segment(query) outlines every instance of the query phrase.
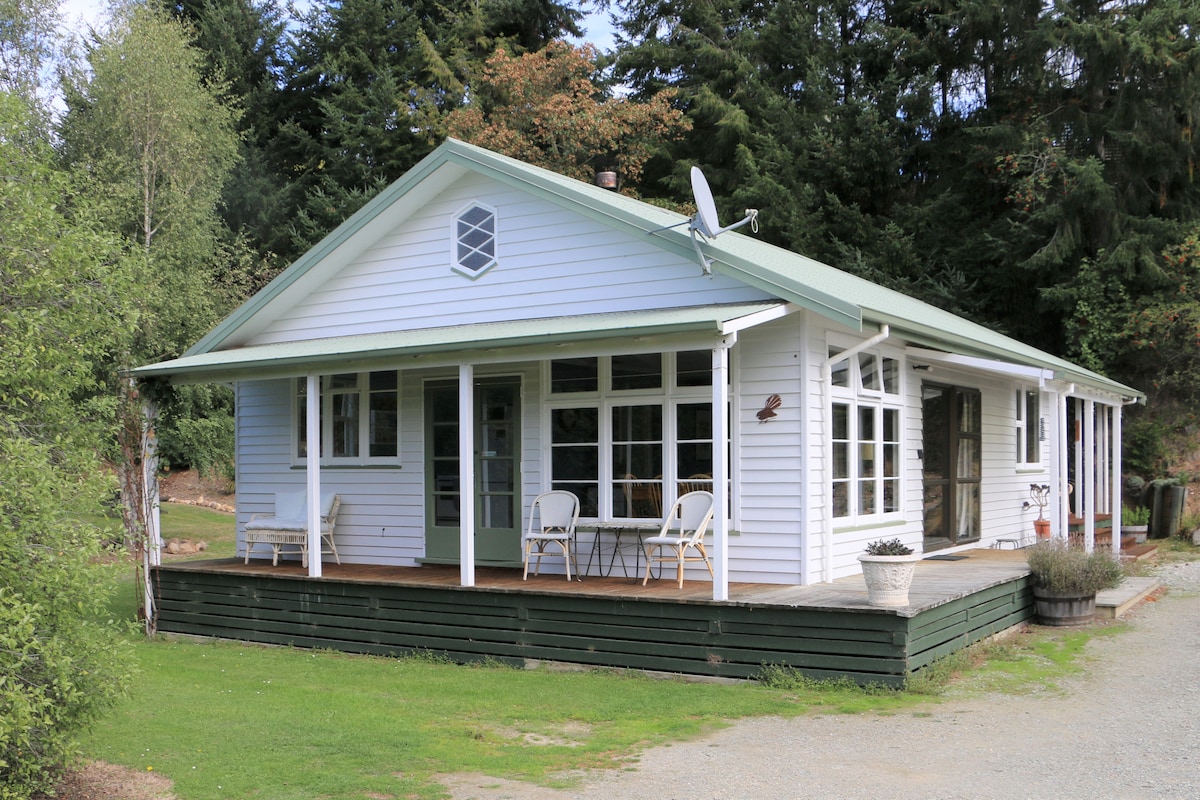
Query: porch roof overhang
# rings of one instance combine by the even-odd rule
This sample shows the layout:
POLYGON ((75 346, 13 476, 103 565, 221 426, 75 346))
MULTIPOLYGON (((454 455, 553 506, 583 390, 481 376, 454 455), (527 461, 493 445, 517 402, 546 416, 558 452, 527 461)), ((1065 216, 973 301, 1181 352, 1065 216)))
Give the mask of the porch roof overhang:
POLYGON ((794 312, 798 307, 778 300, 755 302, 518 320, 254 345, 192 354, 136 368, 131 373, 138 378, 166 378, 178 383, 221 382, 305 374, 311 371, 347 371, 412 358, 415 366, 429 366, 437 355, 461 361, 492 360, 499 354, 510 359, 539 357, 532 350, 617 339, 627 340, 692 335, 714 341, 794 312))

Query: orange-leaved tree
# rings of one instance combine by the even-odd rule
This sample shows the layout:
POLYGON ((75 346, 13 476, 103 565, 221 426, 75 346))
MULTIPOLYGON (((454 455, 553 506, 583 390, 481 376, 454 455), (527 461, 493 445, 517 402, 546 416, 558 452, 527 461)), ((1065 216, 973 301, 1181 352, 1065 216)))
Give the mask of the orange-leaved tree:
POLYGON ((578 47, 557 40, 541 50, 515 57, 500 49, 489 58, 481 75, 471 84, 468 104, 450 113, 447 122, 449 135, 567 175, 590 181, 598 170, 617 170, 625 193, 635 194, 648 160, 666 144, 690 129, 690 122, 671 104, 672 92, 662 92, 646 103, 615 96, 601 85, 596 49, 589 45, 578 47))

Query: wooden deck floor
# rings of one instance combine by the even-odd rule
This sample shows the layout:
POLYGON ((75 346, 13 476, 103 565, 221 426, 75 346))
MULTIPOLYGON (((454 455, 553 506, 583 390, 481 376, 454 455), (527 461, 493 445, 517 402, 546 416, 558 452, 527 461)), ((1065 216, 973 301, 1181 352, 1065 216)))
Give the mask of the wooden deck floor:
MULTIPOLYGON (((867 603, 867 592, 861 576, 852 576, 829 583, 804 586, 752 583, 730 583, 728 604, 838 610, 862 610, 912 616, 926 610, 1018 578, 1028 572, 1022 551, 979 549, 917 562, 908 608, 884 609, 867 603)), ((672 579, 652 579, 643 588, 640 578, 617 576, 587 576, 583 581, 568 581, 560 574, 522 577, 519 569, 477 568, 475 589, 506 592, 622 598, 638 598, 681 603, 712 603, 712 584, 706 580, 687 580, 681 590, 672 579)), ((414 567, 323 563, 323 581, 417 587, 459 587, 460 574, 458 566, 429 565, 414 567)), ((253 559, 246 565, 241 558, 179 562, 169 565, 169 569, 291 579, 306 578, 308 572, 295 561, 274 566, 264 559, 253 559)))

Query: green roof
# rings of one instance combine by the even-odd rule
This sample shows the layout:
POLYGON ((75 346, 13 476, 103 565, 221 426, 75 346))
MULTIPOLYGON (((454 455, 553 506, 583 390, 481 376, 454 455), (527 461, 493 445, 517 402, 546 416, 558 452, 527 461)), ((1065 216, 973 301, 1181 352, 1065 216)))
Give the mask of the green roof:
MULTIPOLYGON (((475 172, 631 233, 654 236, 657 244, 683 258, 697 259, 685 216, 457 140, 449 139, 416 166, 374 198, 196 344, 182 358, 135 370, 145 376, 246 369, 248 363, 313 364, 346 356, 337 349, 344 346, 356 354, 373 345, 382 353, 417 352, 423 348, 470 349, 479 339, 461 338, 489 326, 477 325, 251 347, 240 350, 256 331, 260 320, 274 317, 263 311, 330 273, 426 203, 427 199, 467 172, 475 172)), ((1142 397, 1139 391, 951 313, 814 260, 734 231, 701 243, 714 272, 725 274, 855 331, 889 325, 893 336, 930 348, 1052 370, 1056 377, 1127 397, 1142 397)), ((600 325, 592 339, 613 333, 600 321, 626 315, 585 315, 561 321, 570 336, 589 336, 578 327, 590 320, 600 325)), ((703 309, 677 309, 672 311, 640 312, 661 320, 697 313, 708 323, 716 322, 723 312, 704 313, 703 309)), ((495 324, 497 330, 544 330, 551 337, 554 319, 495 324)))

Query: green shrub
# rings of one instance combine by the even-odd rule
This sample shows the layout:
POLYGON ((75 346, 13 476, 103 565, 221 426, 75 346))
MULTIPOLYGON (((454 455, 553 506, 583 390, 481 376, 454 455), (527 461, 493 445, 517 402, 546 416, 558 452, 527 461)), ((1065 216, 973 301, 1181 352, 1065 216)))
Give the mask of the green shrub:
POLYGON ((1027 550, 1027 557, 1034 586, 1051 592, 1089 594, 1118 586, 1125 574, 1121 566, 1109 553, 1098 550, 1088 553, 1084 548, 1067 545, 1059 541, 1040 542, 1027 550))
POLYGON ((1150 517, 1150 509, 1144 506, 1138 506, 1128 507, 1123 507, 1121 519, 1123 525, 1148 525, 1150 517))
POLYGON ((911 548, 903 544, 899 538, 894 538, 890 540, 878 540, 870 543, 866 546, 865 551, 868 555, 879 556, 899 556, 910 555, 914 552, 911 548))

